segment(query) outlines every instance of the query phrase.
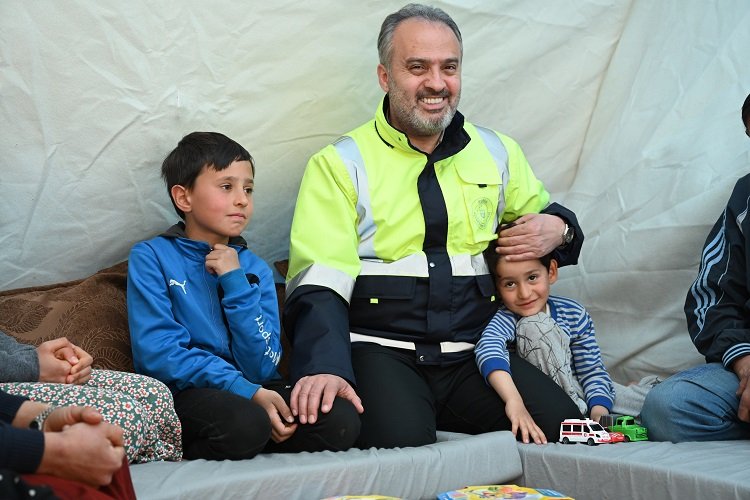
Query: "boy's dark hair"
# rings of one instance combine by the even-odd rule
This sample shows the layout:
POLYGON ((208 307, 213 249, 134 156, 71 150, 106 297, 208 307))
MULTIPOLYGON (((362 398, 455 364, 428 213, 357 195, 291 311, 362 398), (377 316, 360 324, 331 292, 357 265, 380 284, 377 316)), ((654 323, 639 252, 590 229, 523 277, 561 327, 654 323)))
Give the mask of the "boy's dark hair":
POLYGON ((169 195, 176 212, 183 220, 186 216, 176 205, 171 195, 172 186, 179 185, 189 189, 193 187, 196 179, 204 167, 209 167, 217 171, 223 170, 235 161, 249 161, 254 175, 255 171, 254 160, 248 151, 235 141, 220 133, 214 132, 192 132, 181 139, 175 149, 167 155, 162 164, 161 174, 166 184, 169 195))
POLYGON ((742 108, 742 112, 741 116, 742 116, 743 125, 747 126, 748 122, 750 119, 750 93, 745 100, 742 108))
MULTIPOLYGON (((488 246, 483 252, 491 275, 495 277, 497 264, 500 257, 500 255, 495 251, 498 246, 497 239, 493 239, 488 246)), ((553 257, 552 253, 543 256, 538 259, 549 272, 551 261, 553 257)))

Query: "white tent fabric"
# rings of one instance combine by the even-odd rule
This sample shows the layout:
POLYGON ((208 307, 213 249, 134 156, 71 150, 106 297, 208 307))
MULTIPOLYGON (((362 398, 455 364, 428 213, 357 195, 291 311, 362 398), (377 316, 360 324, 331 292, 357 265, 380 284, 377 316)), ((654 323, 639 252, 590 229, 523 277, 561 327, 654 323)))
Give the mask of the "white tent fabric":
MULTIPOLYGON (((81 278, 126 258, 133 243, 155 235, 177 220, 158 173, 161 161, 184 134, 197 130, 220 130, 246 146, 257 160, 256 215, 245 235, 253 249, 269 263, 287 257, 289 229, 299 182, 308 156, 373 115, 382 94, 376 80, 376 36, 383 18, 404 4, 393 1, 246 2, 181 0, 115 2, 34 0, 0 1, 0 245, 0 290, 81 278)), ((454 0, 435 2, 455 18, 464 36, 463 93, 460 109, 472 121, 501 131, 517 139, 555 199, 577 212, 587 236, 579 267, 565 268, 553 293, 575 297, 590 309, 607 365, 615 378, 623 383, 649 373, 669 373, 703 361, 688 339, 682 307, 686 291, 696 273, 700 247, 737 179, 748 170, 750 146, 741 126, 739 109, 750 88, 750 4, 745 0, 454 0)))

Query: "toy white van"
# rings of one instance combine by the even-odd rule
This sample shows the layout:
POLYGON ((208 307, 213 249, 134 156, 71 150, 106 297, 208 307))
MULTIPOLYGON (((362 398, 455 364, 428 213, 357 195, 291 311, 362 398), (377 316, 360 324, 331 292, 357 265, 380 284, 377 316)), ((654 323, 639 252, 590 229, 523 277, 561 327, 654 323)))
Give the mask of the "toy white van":
POLYGON ((588 419, 567 419, 561 423, 559 441, 565 444, 578 442, 585 443, 591 446, 598 444, 610 442, 610 435, 600 424, 593 420, 588 419))

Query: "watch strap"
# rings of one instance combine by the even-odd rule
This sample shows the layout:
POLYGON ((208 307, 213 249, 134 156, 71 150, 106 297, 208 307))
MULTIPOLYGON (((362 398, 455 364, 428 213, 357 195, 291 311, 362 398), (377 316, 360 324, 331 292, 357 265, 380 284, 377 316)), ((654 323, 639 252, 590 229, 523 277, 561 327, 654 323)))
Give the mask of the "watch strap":
POLYGON ((53 405, 49 405, 49 406, 36 416, 29 424, 29 428, 41 431, 43 431, 45 422, 48 417, 57 407, 53 405))
POLYGON ((575 232, 574 228, 570 226, 566 223, 561 237, 562 241, 560 248, 564 248, 570 244, 574 238, 575 232))

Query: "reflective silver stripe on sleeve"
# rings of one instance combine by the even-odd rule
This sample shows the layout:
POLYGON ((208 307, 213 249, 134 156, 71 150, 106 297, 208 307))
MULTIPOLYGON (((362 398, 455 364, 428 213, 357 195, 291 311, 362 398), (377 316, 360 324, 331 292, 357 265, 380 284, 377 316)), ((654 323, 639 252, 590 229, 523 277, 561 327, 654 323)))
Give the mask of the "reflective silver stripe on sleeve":
POLYGON ((358 228, 359 242, 358 253, 361 258, 376 257, 374 249, 374 236, 376 228, 372 215, 372 211, 367 174, 362 156, 355 141, 350 136, 343 136, 333 143, 347 170, 358 197, 356 207, 358 218, 358 228))
POLYGON ((505 198, 504 194, 505 188, 509 179, 508 154, 506 149, 502 141, 495 132, 490 129, 474 125, 475 127, 494 160, 499 174, 501 178, 501 184, 497 211, 493 223, 493 227, 496 227, 502 216, 505 206, 505 198))
POLYGON ((343 272, 334 268, 319 264, 312 264, 298 274, 293 278, 287 282, 285 294, 288 298, 297 287, 304 285, 314 285, 326 287, 334 291, 349 303, 356 279, 343 272))
MULTIPOLYGON (((385 346, 416 351, 416 343, 396 340, 380 337, 371 336, 350 332, 350 340, 353 342, 370 342, 385 346)), ((464 342, 441 342, 440 344, 441 353, 463 352, 474 349, 475 344, 464 342)))

